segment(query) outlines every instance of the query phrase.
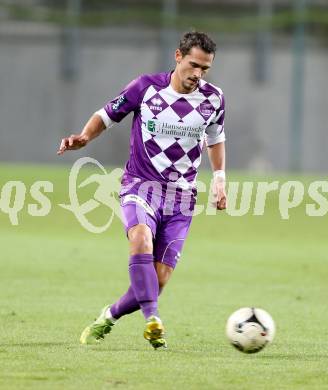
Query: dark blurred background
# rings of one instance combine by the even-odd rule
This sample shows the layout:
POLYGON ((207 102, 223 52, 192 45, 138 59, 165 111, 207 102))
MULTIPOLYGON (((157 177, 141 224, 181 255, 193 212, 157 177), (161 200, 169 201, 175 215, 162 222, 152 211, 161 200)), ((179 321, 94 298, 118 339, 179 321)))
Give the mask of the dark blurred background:
POLYGON ((0 161, 55 163, 72 161, 82 155, 92 155, 105 164, 122 165, 128 155, 128 142, 131 118, 109 130, 111 134, 103 136, 81 151, 57 157, 56 152, 61 137, 78 132, 92 113, 118 94, 127 83, 142 73, 153 73, 174 68, 174 51, 183 32, 195 29, 209 33, 217 43, 218 50, 214 65, 207 79, 222 88, 226 98, 226 130, 229 168, 261 172, 281 171, 324 172, 328 169, 328 0, 147 0, 0 0, 0 161))

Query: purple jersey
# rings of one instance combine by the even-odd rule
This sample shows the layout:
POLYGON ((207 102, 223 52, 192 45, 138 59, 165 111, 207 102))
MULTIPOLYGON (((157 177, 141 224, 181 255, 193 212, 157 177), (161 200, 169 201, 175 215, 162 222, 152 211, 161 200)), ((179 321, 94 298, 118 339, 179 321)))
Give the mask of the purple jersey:
POLYGON ((195 182, 198 168, 201 161, 201 153, 205 140, 208 146, 225 141, 224 126, 224 99, 222 90, 201 79, 196 90, 187 94, 182 94, 175 91, 170 84, 171 72, 151 75, 142 75, 127 85, 120 95, 113 100, 107 103, 103 110, 103 119, 106 125, 110 125, 114 122, 119 122, 130 112, 134 111, 130 142, 130 155, 125 170, 125 177, 137 177, 143 180, 154 180, 162 183, 175 182, 178 187, 187 190, 195 189, 195 182))

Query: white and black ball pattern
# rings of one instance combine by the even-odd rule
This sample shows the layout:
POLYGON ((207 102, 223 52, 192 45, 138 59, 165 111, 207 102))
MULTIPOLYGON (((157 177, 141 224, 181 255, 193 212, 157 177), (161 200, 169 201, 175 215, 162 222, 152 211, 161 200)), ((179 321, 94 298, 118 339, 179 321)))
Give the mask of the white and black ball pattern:
POLYGON ((275 333, 275 324, 269 313, 262 309, 245 307, 247 308, 242 308, 232 313, 227 322, 226 327, 226 334, 231 344, 237 349, 245 353, 255 353, 260 351, 269 343, 273 340, 275 333))

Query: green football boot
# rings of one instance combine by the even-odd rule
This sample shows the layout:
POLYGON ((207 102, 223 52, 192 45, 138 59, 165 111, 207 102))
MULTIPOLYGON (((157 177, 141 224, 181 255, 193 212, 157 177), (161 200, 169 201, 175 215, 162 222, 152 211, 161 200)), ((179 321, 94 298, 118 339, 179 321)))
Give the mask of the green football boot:
POLYGON ((109 319, 105 317, 106 312, 109 306, 105 306, 102 310, 98 318, 90 325, 85 328, 82 333, 80 339, 81 344, 93 344, 98 343, 105 338, 105 335, 109 333, 114 325, 114 323, 109 319))
POLYGON ((147 319, 146 327, 144 333, 144 338, 149 341, 149 343, 155 348, 153 349, 161 348, 159 347, 167 348, 167 344, 165 339, 164 338, 164 328, 162 322, 159 318, 155 316, 152 316, 147 319))

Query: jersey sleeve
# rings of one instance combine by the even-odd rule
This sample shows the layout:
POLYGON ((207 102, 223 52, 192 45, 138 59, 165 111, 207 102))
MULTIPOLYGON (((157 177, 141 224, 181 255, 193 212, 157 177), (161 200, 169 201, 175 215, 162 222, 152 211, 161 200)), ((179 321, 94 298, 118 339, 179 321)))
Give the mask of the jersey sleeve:
POLYGON ((205 131, 205 137, 206 145, 209 146, 224 142, 226 140, 224 128, 225 108, 225 100, 223 95, 224 94, 220 95, 220 99, 221 103, 219 108, 216 111, 216 113, 214 117, 210 123, 207 127, 205 131))
POLYGON ((110 101, 101 109, 96 112, 102 119, 106 127, 111 127, 115 122, 118 123, 126 116, 131 112, 139 111, 140 107, 140 104, 142 100, 142 93, 145 88, 145 82, 143 76, 141 76, 129 83, 117 97, 110 101))

